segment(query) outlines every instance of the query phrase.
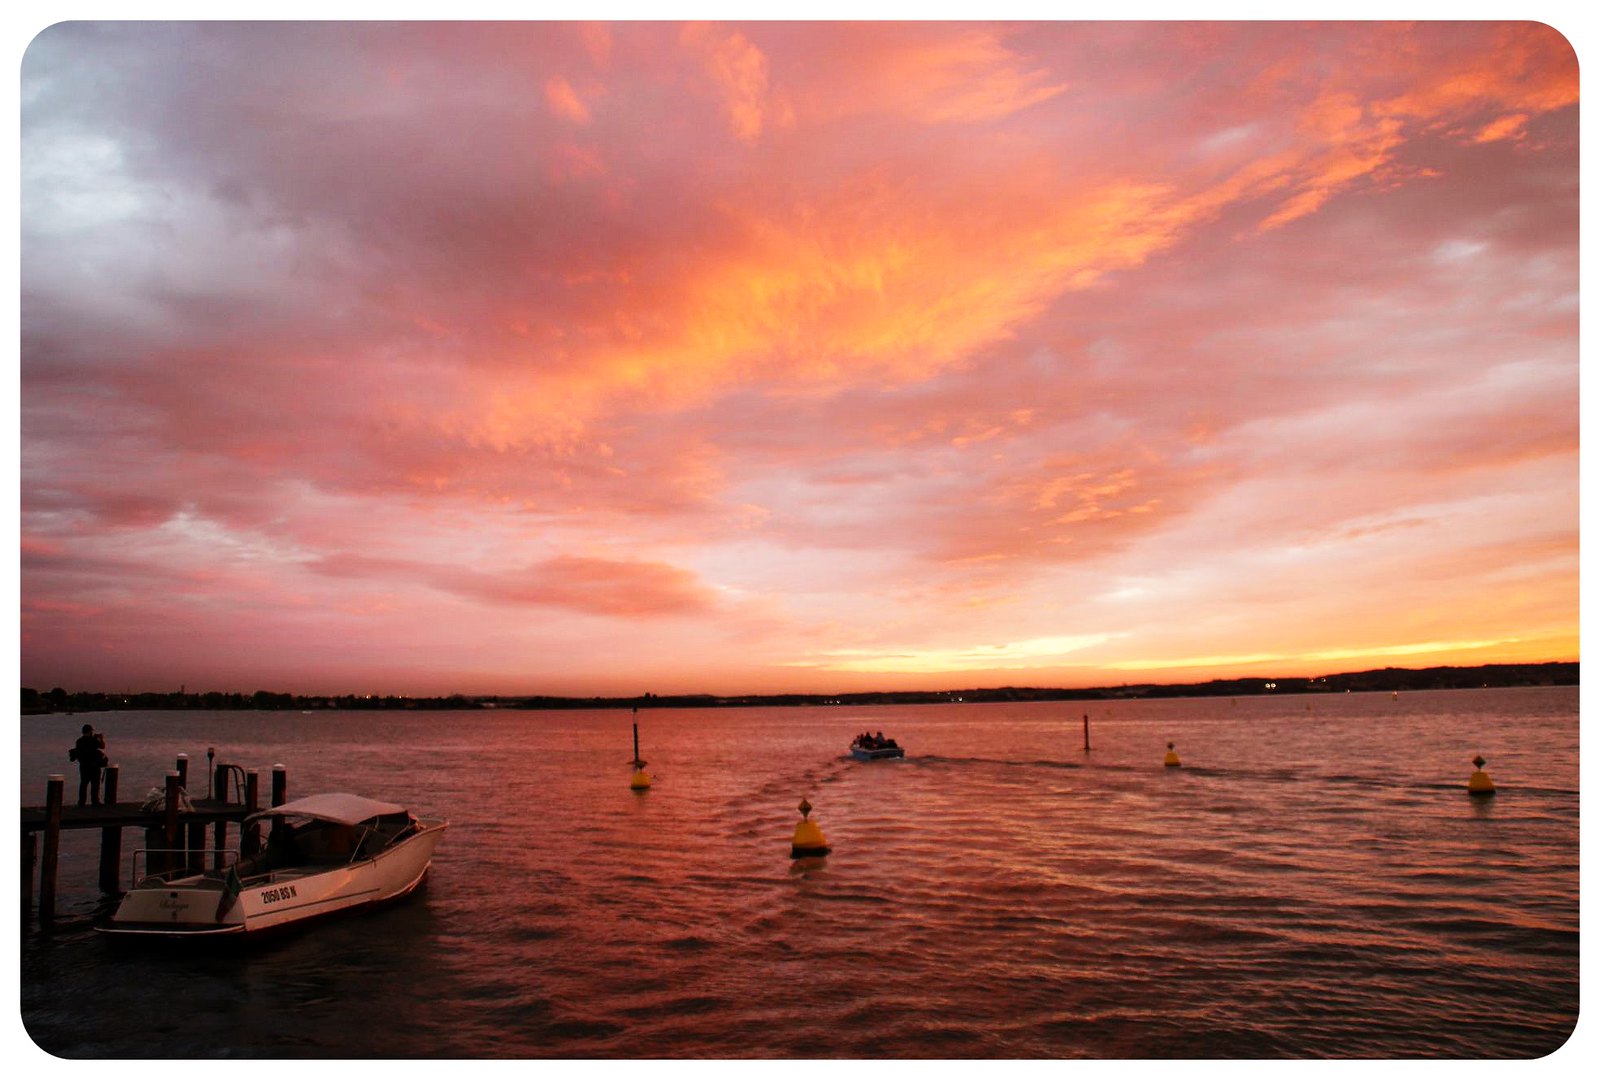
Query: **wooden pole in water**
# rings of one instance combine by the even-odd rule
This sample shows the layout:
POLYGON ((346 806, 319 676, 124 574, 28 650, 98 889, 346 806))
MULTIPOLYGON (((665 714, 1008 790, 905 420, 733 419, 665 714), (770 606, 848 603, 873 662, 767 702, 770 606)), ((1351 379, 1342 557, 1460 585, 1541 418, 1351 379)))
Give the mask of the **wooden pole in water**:
MULTIPOLYGON (((245 808, 247 816, 255 812, 260 808, 259 799, 260 788, 258 771, 253 769, 246 772, 245 799, 245 808)), ((259 835, 257 825, 241 826, 241 856, 254 855, 259 849, 259 835)))
POLYGON ((1087 752, 1091 750, 1090 744, 1089 727, 1089 717, 1086 712, 1083 716, 1083 722, 1084 744, 1083 749, 1087 752))
POLYGON ((284 804, 287 800, 287 782, 286 767, 281 764, 273 764, 272 771, 271 806, 275 807, 284 804))
POLYGON ((175 850, 180 847, 180 837, 178 820, 179 802, 179 794, 182 786, 179 772, 173 771, 166 774, 164 791, 165 805, 165 817, 162 836, 163 842, 163 849, 160 860, 161 867, 159 872, 163 873, 176 868, 175 850))
POLYGON ((40 868, 40 885, 39 916, 41 920, 54 919, 64 785, 64 775, 52 774, 47 778, 46 821, 42 860, 40 868))
POLYGON ((190 820, 187 825, 187 839, 184 866, 187 873, 196 873, 204 870, 205 842, 206 829, 204 823, 190 820))
MULTIPOLYGON (((122 830, 119 825, 102 829, 99 871, 99 886, 102 893, 115 895, 120 891, 119 868, 121 853, 122 830)), ((106 767, 104 775, 104 805, 114 812, 118 798, 119 765, 112 764, 106 767)))
POLYGON ((33 872, 37 858, 37 833, 24 830, 21 840, 21 848, 23 883, 21 910, 24 928, 26 926, 32 911, 33 872))
MULTIPOLYGON (((169 856, 171 860, 167 869, 176 869, 181 866, 185 873, 193 871, 193 836, 194 830, 192 825, 186 830, 180 825, 175 829, 169 824, 168 831, 171 841, 168 846, 182 851, 169 856)), ((189 762, 187 753, 179 753, 177 757, 176 764, 178 785, 186 795, 189 782, 189 762)))

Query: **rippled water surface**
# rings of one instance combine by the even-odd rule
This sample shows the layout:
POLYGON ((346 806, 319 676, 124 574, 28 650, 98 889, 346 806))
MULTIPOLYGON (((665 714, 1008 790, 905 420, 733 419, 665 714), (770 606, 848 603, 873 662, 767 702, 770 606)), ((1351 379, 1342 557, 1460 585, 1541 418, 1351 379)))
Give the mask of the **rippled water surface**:
MULTIPOLYGON (((631 716, 625 712, 336 713, 118 713, 88 717, 107 733, 126 799, 158 783, 180 751, 262 770, 285 763, 292 796, 342 789, 396 800, 453 819, 425 888, 407 902, 234 949, 135 947, 91 933, 98 833, 64 837, 59 921, 52 933, 22 933, 22 1021, 39 1046, 62 1057, 1071 1057, 1540 1056, 1560 1047, 1576 1021, 1578 1001, 1578 690, 1553 689, 1137 702, 640 712, 643 752, 657 781, 647 794, 630 792, 631 716), (827 859, 790 861, 789 842, 804 796, 835 850, 827 859), (903 762, 851 763, 843 752, 863 728, 895 735, 910 755, 903 762), (1493 800, 1471 800, 1463 785, 1481 751, 1500 790, 1493 800), (1176 742, 1183 768, 1162 767, 1166 741, 1176 742), (1089 712, 1093 751, 1082 751, 1083 712, 1089 712)), ((84 717, 22 718, 22 802, 37 805, 84 717)))

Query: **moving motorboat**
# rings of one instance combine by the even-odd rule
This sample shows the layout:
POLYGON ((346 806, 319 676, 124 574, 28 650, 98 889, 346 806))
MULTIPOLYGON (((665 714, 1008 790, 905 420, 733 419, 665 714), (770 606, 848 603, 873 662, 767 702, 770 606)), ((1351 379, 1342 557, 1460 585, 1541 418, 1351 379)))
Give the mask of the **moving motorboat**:
POLYGON ((135 884, 120 903, 109 925, 96 928, 107 933, 175 937, 253 932, 405 896, 421 883, 430 865, 434 849, 449 821, 438 818, 418 818, 404 806, 345 793, 313 795, 252 814, 244 820, 245 831, 271 822, 266 847, 223 868, 196 873, 191 868, 149 873, 150 851, 135 853, 135 884), (138 877, 139 855, 145 856, 146 875, 138 877))
POLYGON ((905 757, 904 750, 891 738, 884 738, 881 732, 875 735, 865 734, 857 736, 850 748, 851 757, 856 760, 867 761, 900 758, 905 757))

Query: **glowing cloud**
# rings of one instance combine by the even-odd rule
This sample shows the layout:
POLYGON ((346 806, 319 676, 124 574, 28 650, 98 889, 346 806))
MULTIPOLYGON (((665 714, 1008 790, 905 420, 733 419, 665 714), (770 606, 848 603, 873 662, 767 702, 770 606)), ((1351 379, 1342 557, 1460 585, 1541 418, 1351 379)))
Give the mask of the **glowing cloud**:
POLYGON ((249 680, 341 692, 392 669, 405 690, 612 692, 618 656, 656 691, 941 685, 945 673, 1029 669, 1030 681, 1088 683, 1167 668, 1187 678, 1244 667, 1302 674, 1389 658, 1570 659, 1577 656, 1578 66, 1564 39, 1534 23, 750 23, 669 24, 58 23, 35 38, 23 60, 21 361, 22 657, 25 681, 65 687, 249 680))
POLYGON ((555 76, 546 82, 545 89, 546 101, 554 114, 573 123, 581 125, 590 123, 590 114, 587 107, 567 80, 560 76, 555 76))
POLYGON ((1110 641, 1114 635, 1099 634, 1040 638, 996 645, 983 645, 944 649, 914 649, 892 652, 873 652, 865 650, 849 650, 826 653, 815 659, 792 662, 794 666, 815 667, 838 671, 874 673, 935 673, 980 670, 1003 670, 1056 666, 1065 655, 1110 641))

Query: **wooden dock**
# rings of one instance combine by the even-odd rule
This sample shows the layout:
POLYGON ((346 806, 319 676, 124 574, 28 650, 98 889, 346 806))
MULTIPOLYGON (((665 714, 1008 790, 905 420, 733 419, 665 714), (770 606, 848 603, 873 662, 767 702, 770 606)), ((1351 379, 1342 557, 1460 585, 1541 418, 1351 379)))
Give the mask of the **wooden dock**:
MULTIPOLYGON (((60 809, 60 828, 64 830, 102 828, 158 827, 164 824, 164 811, 144 811, 140 803, 119 802, 115 804, 79 807, 65 803, 60 809)), ((187 821, 199 821, 209 824, 219 821, 240 821, 245 814, 241 805, 213 799, 192 800, 193 812, 180 815, 187 821)), ((24 834, 44 832, 48 822, 48 806, 22 807, 22 829, 24 834)))
MULTIPOLYGON (((227 763, 215 765, 205 799, 188 796, 188 755, 179 755, 175 769, 166 775, 160 807, 146 810, 145 804, 118 801, 119 766, 112 764, 104 770, 102 805, 64 805, 65 775, 53 774, 47 778, 45 805, 21 808, 24 926, 29 922, 35 865, 39 870, 38 917, 42 926, 54 919, 61 831, 100 829, 99 887, 102 893, 113 897, 122 895, 125 868, 131 886, 136 859, 123 866, 122 833, 130 828, 143 830, 144 873, 205 870, 208 857, 213 868, 222 869, 236 850, 228 841, 229 824, 239 824, 237 851, 249 855, 260 845, 255 830, 242 831, 242 820, 261 808, 258 772, 227 763)), ((287 802, 287 772, 281 764, 273 766, 269 808, 287 802)))

